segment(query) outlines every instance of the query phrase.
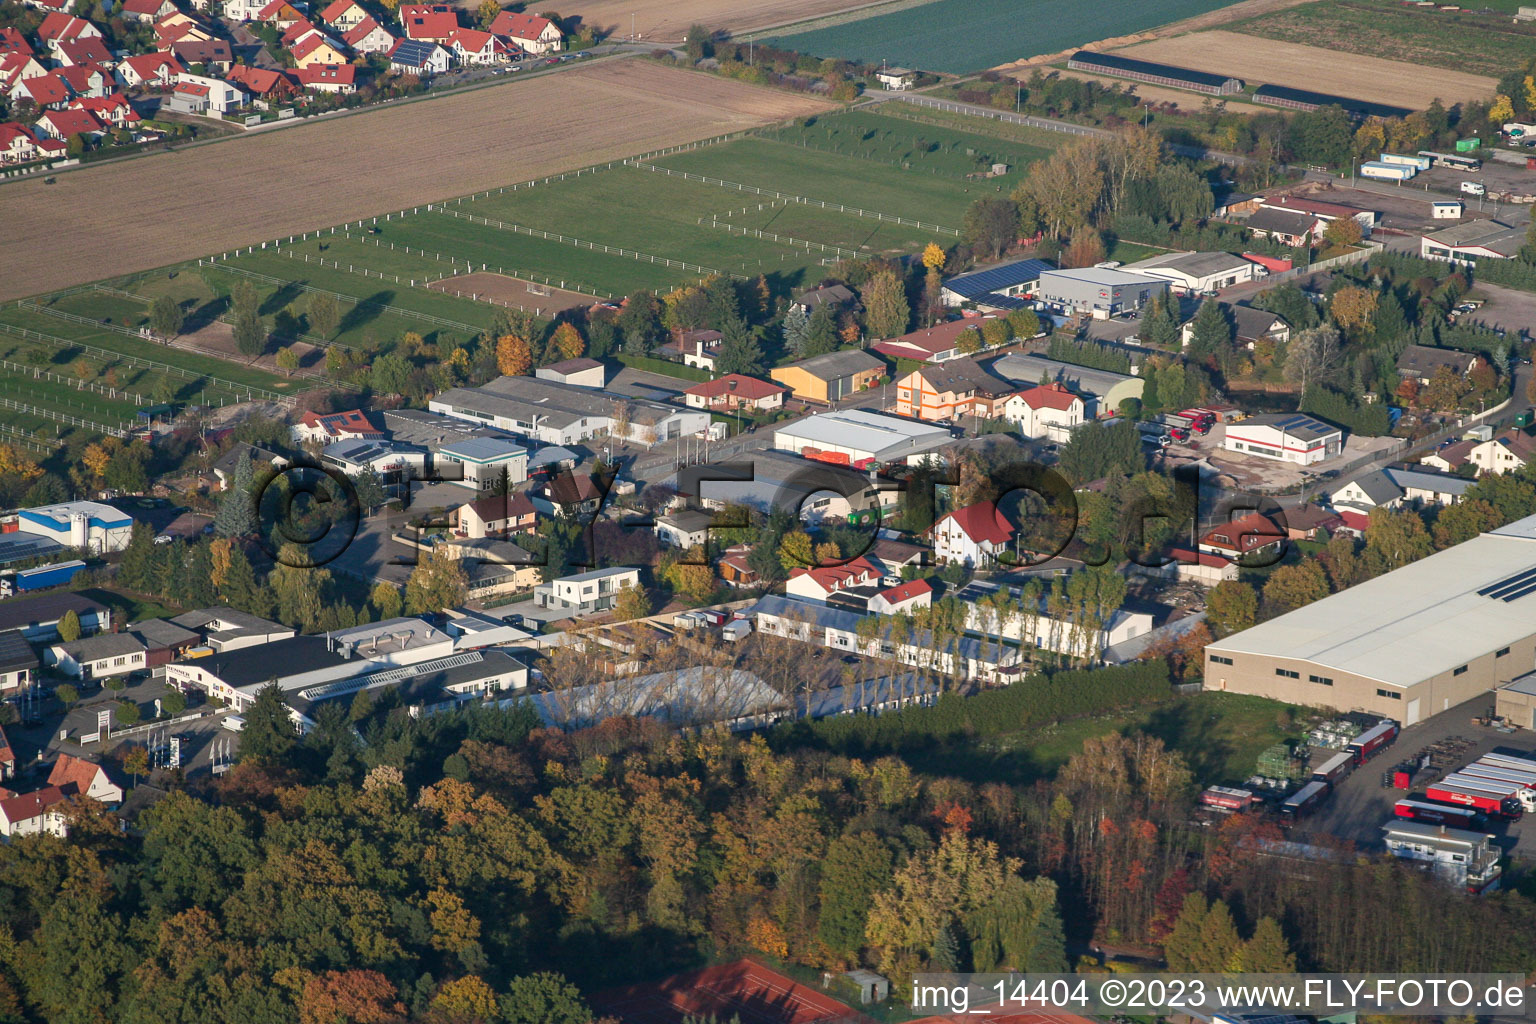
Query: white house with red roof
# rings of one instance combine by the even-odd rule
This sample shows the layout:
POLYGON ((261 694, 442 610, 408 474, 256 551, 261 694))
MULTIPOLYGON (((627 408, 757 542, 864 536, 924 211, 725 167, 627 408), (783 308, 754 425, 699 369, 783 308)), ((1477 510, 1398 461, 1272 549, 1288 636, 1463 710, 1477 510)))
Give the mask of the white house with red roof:
POLYGON ((112 780, 100 764, 86 759, 62 753, 53 766, 48 779, 48 784, 62 788, 73 785, 79 794, 108 805, 120 804, 125 794, 123 788, 112 780))
POLYGON ((0 835, 9 838, 32 835, 47 834, 62 838, 67 836, 65 813, 68 801, 74 794, 73 786, 67 789, 51 785, 30 793, 10 795, 0 800, 0 835))
POLYGON ((32 55, 34 51, 20 30, 13 27, 0 28, 0 56, 12 53, 19 53, 27 55, 32 55))
POLYGON ((356 53, 364 54, 371 53, 388 53, 396 43, 396 38, 375 20, 371 18, 365 18, 362 22, 345 32, 343 36, 343 42, 356 53))
POLYGON ((127 58, 119 63, 115 70, 119 83, 128 88, 142 87, 150 89, 166 88, 174 84, 178 76, 186 71, 173 53, 166 50, 127 58))
POLYGON ((562 45, 563 35, 558 27, 550 19, 531 14, 502 11, 489 25, 489 31, 530 54, 541 54, 559 49, 562 45))
POLYGON ((35 138, 29 130, 18 122, 0 123, 0 163, 9 164, 25 163, 38 158, 38 152, 35 138))
POLYGON ((56 72, 48 72, 43 75, 24 79, 18 82, 9 97, 13 101, 24 99, 30 100, 39 110, 63 109, 71 98, 67 82, 56 72))
POLYGON ((232 111, 246 103, 248 97, 240 88, 223 80, 182 72, 177 77, 173 101, 184 96, 189 97, 194 101, 201 100, 203 110, 209 110, 222 114, 232 111))
POLYGON ((301 69, 312 65, 339 64, 347 62, 343 44, 312 28, 298 36, 288 47, 297 66, 301 69))
POLYGON ((54 54, 61 67, 96 65, 108 67, 115 62, 103 39, 96 37, 84 37, 71 40, 59 41, 54 48, 54 54))
POLYGON ((785 585, 786 594, 824 603, 833 595, 842 591, 877 584, 882 578, 880 569, 870 561, 860 557, 841 565, 812 568, 798 568, 791 570, 785 585))
POLYGON ((55 12, 46 16, 36 32, 37 38, 51 51, 56 43, 82 38, 102 38, 102 32, 89 21, 71 15, 55 12))
POLYGON ((34 130, 51 138, 66 141, 73 135, 94 136, 104 133, 107 129, 93 114, 85 110, 73 109, 47 111, 35 122, 34 130))
POLYGON ((436 42, 448 46, 448 41, 459 28, 456 14, 450 6, 443 4, 401 4, 398 13, 406 38, 436 42))
POLYGON ((965 355, 960 350, 961 335, 972 328, 979 332, 990 321, 1000 319, 994 315, 969 317, 948 321, 895 338, 877 342, 870 347, 891 358, 905 358, 923 362, 941 363, 965 355))
POLYGON ((132 22, 153 22, 176 10, 176 5, 169 0, 121 0, 116 11, 126 20, 132 22))
POLYGON ((464 28, 458 28, 449 37, 446 44, 453 52, 459 63, 466 66, 484 66, 508 62, 511 51, 507 43, 488 32, 464 28))
POLYGON ((70 109, 81 109, 90 113, 104 124, 116 128, 124 128, 131 127, 141 122, 142 118, 121 93, 114 93, 103 97, 91 98, 78 98, 71 103, 70 109))
POLYGON ((0 53, 0 95, 9 96, 22 80, 43 76, 49 72, 32 54, 18 51, 0 53))
POLYGON ((869 599, 866 605, 866 610, 871 613, 888 615, 899 614, 909 614, 919 608, 931 606, 934 591, 932 586, 927 580, 912 580, 881 591, 869 599))
POLYGON ((212 35, 200 24, 178 10, 154 23, 157 49, 169 49, 176 43, 183 42, 212 41, 212 35))
POLYGON ((936 560, 945 563, 962 563, 980 567, 995 562, 1000 554, 1006 551, 1018 532, 993 501, 985 501, 949 512, 938 520, 927 532, 933 544, 936 560))
POLYGON ((298 70, 295 76, 300 85, 306 90, 323 93, 350 94, 356 92, 356 66, 349 64, 312 64, 298 70))
POLYGON ((320 19, 338 31, 346 33, 366 20, 372 20, 366 9, 353 0, 335 0, 320 13, 320 19))
POLYGON ((1021 433, 1030 438, 1047 438, 1054 441, 1065 441, 1073 430, 1085 421, 1085 404, 1081 398, 1057 381, 1025 390, 1009 397, 1003 404, 1003 418, 1018 425, 1021 433))
POLYGON ((684 391, 685 404, 692 408, 728 411, 737 409, 768 410, 782 408, 785 396, 789 391, 788 387, 740 374, 727 374, 714 380, 694 385, 684 391))
POLYGON ((289 94, 297 91, 294 82, 282 72, 245 65, 234 65, 224 76, 226 80, 253 96, 262 98, 289 94))
POLYGON ((1287 533, 1264 515, 1253 512, 1211 529, 1199 538, 1198 547, 1200 552, 1224 557, 1233 560, 1246 556, 1272 556, 1280 554, 1287 539, 1287 533))
POLYGON ((55 72, 70 90, 72 97, 79 98, 100 98, 111 94, 115 88, 115 79, 110 71, 97 64, 86 64, 60 68, 55 72))
POLYGON ((296 442, 312 442, 327 444, 343 440, 371 440, 382 439, 386 436, 359 408, 329 413, 305 412, 289 431, 296 442))

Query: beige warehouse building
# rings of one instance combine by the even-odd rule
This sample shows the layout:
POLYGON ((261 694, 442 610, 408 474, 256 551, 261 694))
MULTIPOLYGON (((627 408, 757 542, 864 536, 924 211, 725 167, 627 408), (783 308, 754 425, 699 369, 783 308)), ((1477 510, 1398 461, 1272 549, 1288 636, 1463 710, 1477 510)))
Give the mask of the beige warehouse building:
POLYGON ((1536 670, 1536 516, 1532 516, 1207 646, 1204 688, 1263 696, 1298 704, 1381 714, 1409 726, 1536 670))

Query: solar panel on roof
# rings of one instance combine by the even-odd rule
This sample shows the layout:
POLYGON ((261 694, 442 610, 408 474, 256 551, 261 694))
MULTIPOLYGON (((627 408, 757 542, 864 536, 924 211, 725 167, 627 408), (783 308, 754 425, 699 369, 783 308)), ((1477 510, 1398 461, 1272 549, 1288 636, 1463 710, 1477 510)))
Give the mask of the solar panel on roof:
POLYGON ((1531 568, 1500 580, 1486 586, 1477 591, 1480 596, 1496 597, 1500 596, 1500 592, 1516 587, 1536 577, 1536 568, 1531 568))
POLYGON ((1523 585, 1519 588, 1506 594, 1500 595, 1500 600, 1507 603, 1528 595, 1536 590, 1536 581, 1532 581, 1523 585))

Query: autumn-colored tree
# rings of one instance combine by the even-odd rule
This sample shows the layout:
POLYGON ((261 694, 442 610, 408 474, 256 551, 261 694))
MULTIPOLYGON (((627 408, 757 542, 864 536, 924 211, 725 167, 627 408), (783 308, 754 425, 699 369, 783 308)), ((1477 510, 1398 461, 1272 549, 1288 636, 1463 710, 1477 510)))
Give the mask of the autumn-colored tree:
POLYGON ((1379 292, 1355 286, 1347 286, 1335 292, 1330 305, 1330 311, 1334 320, 1340 327, 1350 331, 1362 331, 1369 328, 1378 303, 1379 292))
POLYGON ((1393 509, 1380 506, 1371 509, 1364 548, 1361 557, 1368 571, 1375 575, 1387 573, 1426 556, 1434 550, 1432 540, 1420 515, 1411 509, 1393 509))
POLYGON ((1363 229, 1359 222, 1351 217, 1337 217, 1329 222, 1323 233, 1323 237, 1330 245, 1340 247, 1357 245, 1363 240, 1363 229))
POLYGON ((1258 606, 1258 596, 1252 586, 1239 580, 1226 580, 1217 584, 1209 593, 1207 599, 1207 620, 1219 636, 1225 636, 1249 628, 1255 624, 1258 606))
POLYGON ((27 484, 43 474, 43 470, 17 446, 9 444, 0 444, 0 478, 12 484, 27 484))
POLYGON ((1275 569, 1263 589, 1263 597, 1266 605, 1278 613, 1290 612, 1329 595, 1329 588, 1326 576, 1320 564, 1314 560, 1306 560, 1298 563, 1282 565, 1275 569))
POLYGON ((653 609, 649 598, 644 588, 638 584, 621 590, 615 603, 614 612, 615 619, 626 621, 647 617, 652 614, 653 609))
POLYGON ((150 763, 147 748, 140 746, 135 746, 124 755, 122 763, 123 770, 129 773, 132 778, 132 783, 136 788, 138 776, 148 775, 150 770, 150 763))
POLYGON ((970 355, 979 352, 983 347, 983 334, 974 327, 968 327, 960 332, 956 340, 956 350, 963 355, 970 355))
POLYGON ((453 1020, 474 1021, 494 1021, 498 1013, 497 1001, 494 992, 486 982, 473 974, 444 983, 432 1000, 431 1007, 453 1020))
POLYGON ((406 611, 410 614, 435 613, 447 608, 455 607, 463 603, 467 586, 467 576, 461 560, 445 545, 436 545, 418 560, 407 581, 405 596, 406 611))
POLYGON ((562 322, 554 331, 549 342, 549 349, 563 360, 579 358, 585 352, 585 342, 577 328, 569 322, 562 322))
POLYGON ((881 339, 895 337, 905 333, 910 319, 910 308, 902 282, 893 271, 885 270, 872 277, 861 291, 866 331, 871 338, 881 339))
POLYGON ((396 585, 385 581, 380 581, 374 587, 370 595, 370 603, 382 621, 400 616, 403 608, 403 603, 400 590, 396 585))
POLYGON ((298 354, 292 346, 282 346, 275 352, 275 363, 285 374, 290 374, 298 369, 300 362, 298 354))
POLYGON ((81 456, 81 461, 96 479, 100 479, 104 477, 113 457, 121 445, 116 438, 106 438, 99 442, 93 443, 87 446, 81 456))
POLYGON ((1106 252, 1102 236, 1091 227, 1083 226, 1073 233, 1063 260, 1065 266, 1074 268, 1091 267, 1105 260, 1106 252))
POLYGON ((67 609, 55 627, 61 641, 67 644, 79 639, 81 632, 81 625, 78 615, 74 609, 67 609))
MULTIPOLYGON (((1420 392, 1420 385, 1417 378, 1407 377, 1402 380, 1396 390, 1397 395, 1410 407, 1416 405, 1420 392)), ((1533 377, 1530 387, 1536 388, 1536 377, 1533 377)))
POLYGON ((512 376, 526 375, 532 365, 532 353, 527 340, 515 334, 507 334, 498 338, 496 345, 497 370, 503 375, 512 376))
POLYGON ((398 1000, 395 986, 380 972, 369 970, 329 971, 310 977, 304 985, 298 1002, 299 1024, 393 1024, 404 1019, 406 1009, 398 1000))
POLYGON ((667 579, 677 591, 696 601, 706 601, 716 590, 718 582, 701 546, 694 546, 667 570, 667 579))
POLYGON ((943 248, 935 242, 930 242, 925 247, 922 254, 923 265, 927 271, 943 271, 946 262, 946 258, 943 248))
POLYGON ((761 915, 756 915, 749 921, 746 937, 748 944, 762 952, 779 959, 783 959, 788 956, 788 948, 782 928, 774 921, 761 915))
POLYGON ((817 565, 812 538, 802 530, 795 530, 785 534, 781 540, 778 551, 780 563, 786 571, 792 571, 797 568, 809 568, 817 565))
POLYGON ((1512 120, 1514 116, 1514 109, 1510 96, 1498 94, 1488 111, 1488 121, 1493 124, 1500 124, 1512 120))
POLYGON ((426 902, 433 934, 430 942, 434 949, 456 954, 465 951, 478 942, 481 931, 480 921, 466 906, 459 896, 443 888, 437 888, 428 892, 426 902))
POLYGON ((1473 498, 1440 509, 1435 521, 1433 532, 1435 547, 1441 550, 1472 539, 1483 533, 1495 529, 1504 524, 1505 517, 1490 503, 1480 498, 1473 498))

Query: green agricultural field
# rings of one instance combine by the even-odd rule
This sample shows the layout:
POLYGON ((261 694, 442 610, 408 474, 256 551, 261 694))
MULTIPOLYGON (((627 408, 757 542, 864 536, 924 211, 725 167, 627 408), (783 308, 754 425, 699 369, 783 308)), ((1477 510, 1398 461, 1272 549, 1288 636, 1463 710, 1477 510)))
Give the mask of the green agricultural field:
MULTIPOLYGON (((1272 13, 1226 26, 1233 31, 1293 43, 1325 46, 1329 49, 1497 77, 1522 67, 1536 51, 1536 26, 1513 23, 1507 13, 1483 15, 1468 11, 1452 12, 1407 7, 1395 0, 1326 0, 1272 13)), ((1522 4, 1522 0, 1486 0, 1476 6, 1510 13, 1522 4)))
POLYGON ((937 0, 931 3, 861 18, 817 30, 772 38, 772 44, 820 57, 836 57, 875 63, 886 60, 891 64, 959 74, 974 72, 1022 58, 1051 53, 1109 37, 1123 36, 1228 6, 1235 0, 1101 0, 1092 4, 1076 0, 937 0))

